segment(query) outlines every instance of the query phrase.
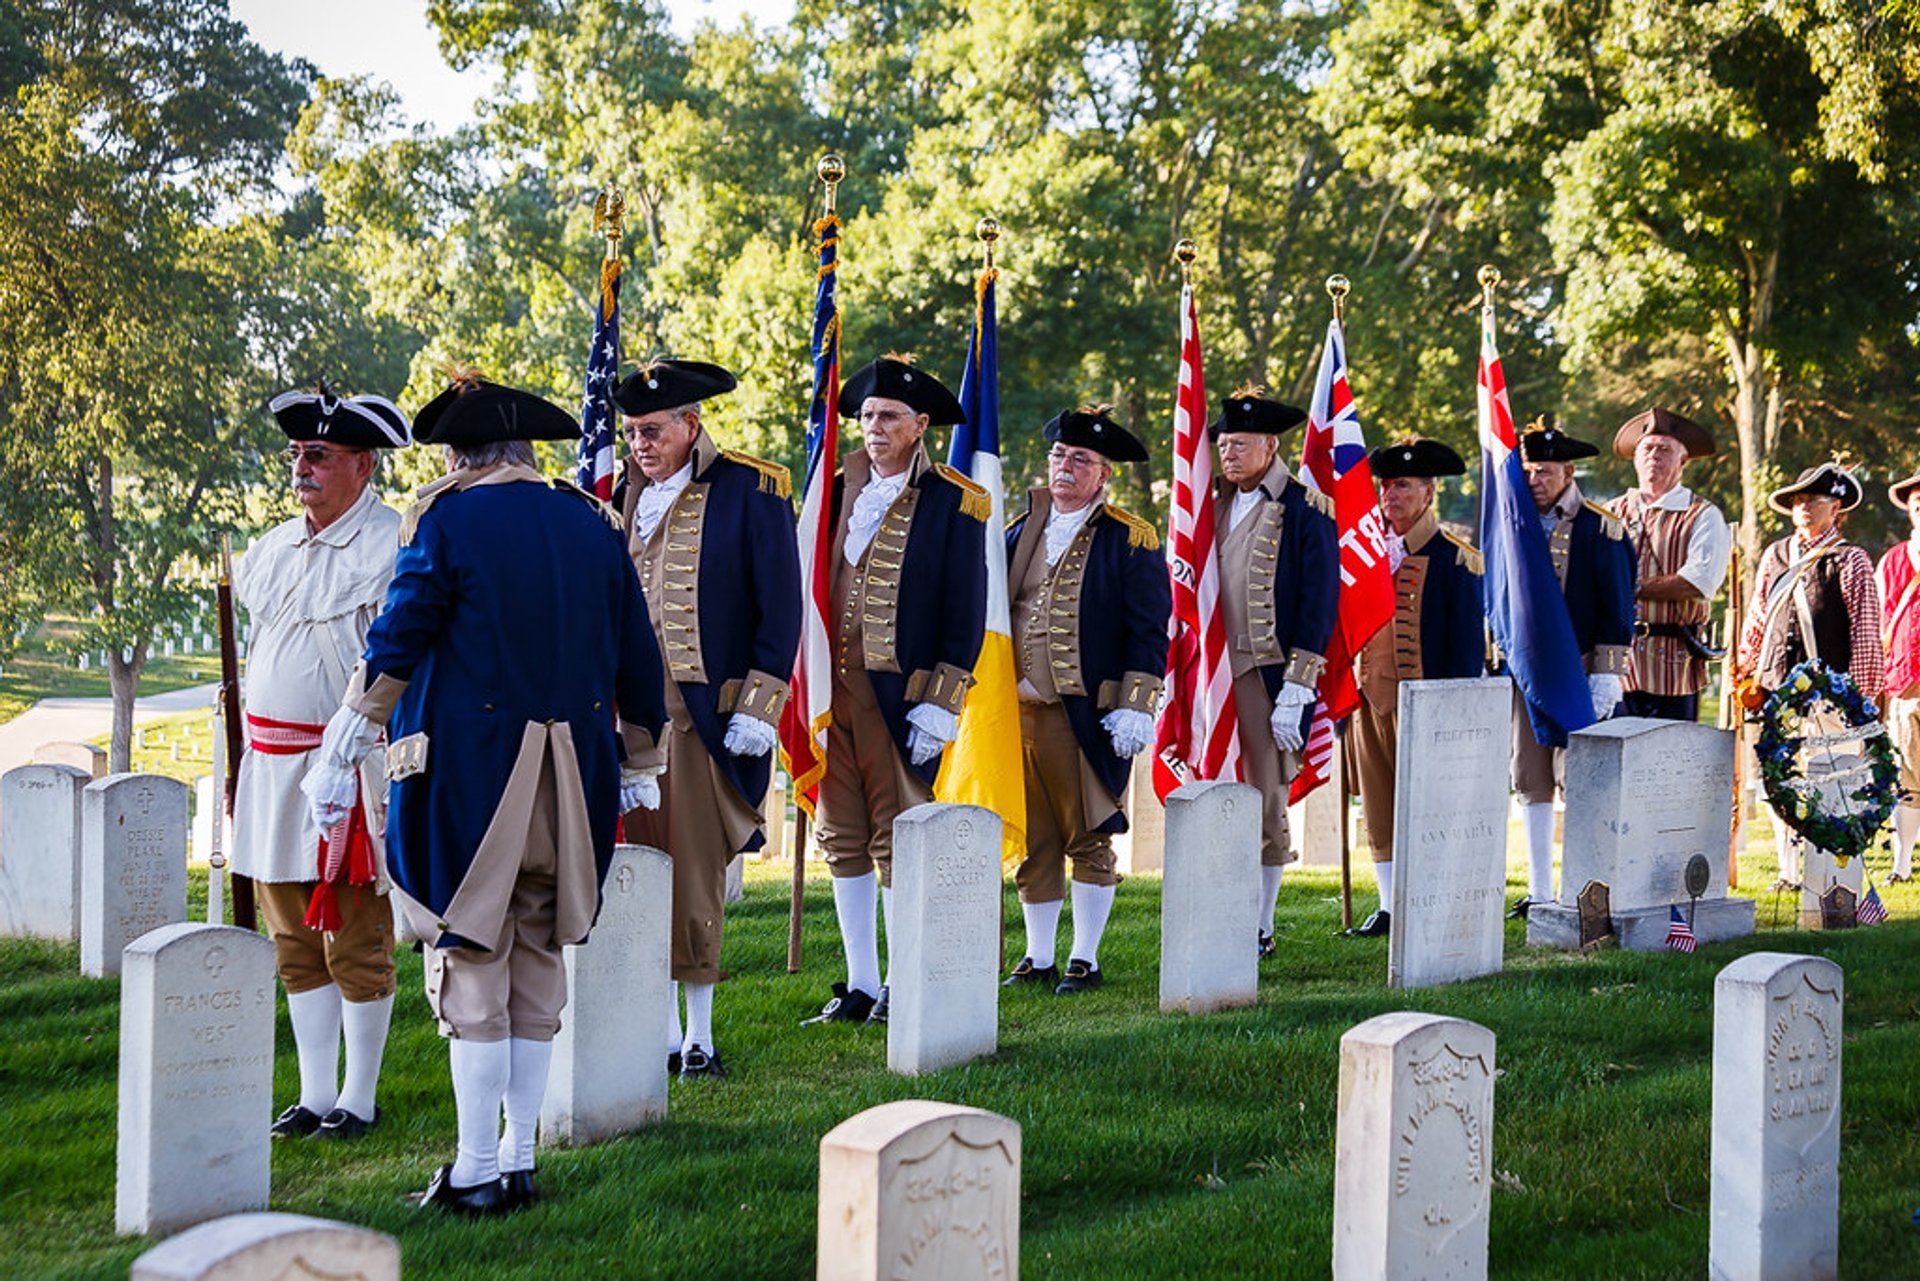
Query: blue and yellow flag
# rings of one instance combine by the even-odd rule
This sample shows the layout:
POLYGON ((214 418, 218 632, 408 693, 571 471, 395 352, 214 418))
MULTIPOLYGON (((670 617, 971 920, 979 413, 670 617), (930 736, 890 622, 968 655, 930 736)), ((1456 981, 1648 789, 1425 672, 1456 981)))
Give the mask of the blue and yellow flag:
POLYGON ((1020 723, 1011 635, 1005 530, 1006 512, 999 433, 995 294, 996 268, 985 267, 978 280, 976 319, 958 396, 967 416, 954 430, 947 462, 988 491, 993 507, 985 545, 987 569, 986 626, 981 653, 974 670, 975 683, 966 696, 955 745, 946 752, 933 789, 938 801, 980 805, 1000 815, 1003 827, 1003 864, 1010 867, 1024 855, 1026 821, 1020 723))

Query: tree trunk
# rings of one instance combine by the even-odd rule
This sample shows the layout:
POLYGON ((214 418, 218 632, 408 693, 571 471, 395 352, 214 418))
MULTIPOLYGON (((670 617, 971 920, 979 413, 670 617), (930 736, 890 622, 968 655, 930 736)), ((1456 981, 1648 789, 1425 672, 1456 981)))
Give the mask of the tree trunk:
POLYGON ((107 655, 112 699, 112 725, 109 752, 110 772, 118 773, 130 771, 134 708, 138 685, 147 655, 147 644, 143 642, 131 650, 132 662, 126 661, 126 651, 109 650, 107 655))
POLYGON ((1743 593, 1750 587, 1759 552, 1759 515, 1763 501, 1759 469, 1766 456, 1761 444, 1762 356, 1758 346, 1728 328, 1723 333, 1734 390, 1733 417, 1739 452, 1741 511, 1736 538, 1743 578, 1743 593))

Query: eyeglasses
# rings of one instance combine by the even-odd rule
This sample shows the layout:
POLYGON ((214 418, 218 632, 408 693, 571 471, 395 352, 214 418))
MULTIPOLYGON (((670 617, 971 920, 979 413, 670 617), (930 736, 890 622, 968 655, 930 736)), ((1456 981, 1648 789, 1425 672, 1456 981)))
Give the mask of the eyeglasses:
POLYGON ((1217 442, 1218 451, 1224 455, 1232 455, 1237 456, 1244 453, 1256 452, 1264 447, 1264 442, 1255 440, 1237 439, 1222 439, 1217 442))
POLYGON ((666 425, 650 424, 645 426, 625 429, 625 438, 630 442, 644 440, 650 443, 658 442, 666 430, 666 425))
POLYGON ((1076 470, 1105 465, 1106 459, 1084 451, 1067 449, 1056 445, 1049 451, 1048 460, 1052 465, 1063 468, 1076 470))
POLYGON ((307 446, 293 445, 282 451, 282 456, 289 465, 296 465, 304 458, 311 466, 322 467, 342 455, 344 451, 323 446, 307 446))

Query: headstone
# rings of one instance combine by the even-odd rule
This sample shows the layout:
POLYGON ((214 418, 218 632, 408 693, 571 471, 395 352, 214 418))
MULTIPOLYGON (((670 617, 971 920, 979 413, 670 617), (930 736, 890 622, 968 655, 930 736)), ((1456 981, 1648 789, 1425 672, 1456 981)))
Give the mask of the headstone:
POLYGON ((880 1105, 851 1117, 823 1137, 820 1150, 816 1276, 835 1281, 880 1281, 884 1278, 958 1278, 1011 1281, 1020 1275, 1019 1238, 1021 1131, 1017 1123, 1001 1115, 969 1107, 923 1100, 905 1100, 880 1105))
POLYGON ((892 933, 888 940, 890 959, 890 1015, 887 1027, 887 1060, 890 1071, 913 1076, 993 1053, 997 1047, 1001 889, 1001 823, 993 811, 971 805, 927 804, 913 807, 894 821, 892 933))
POLYGON ((1603 881, 1590 881, 1580 892, 1576 901, 1578 916, 1579 945, 1582 950, 1594 947, 1614 935, 1612 919, 1610 887, 1603 881))
POLYGON ((216 778, 212 775, 200 775, 195 778, 192 785, 192 805, 190 861, 197 864, 207 864, 212 851, 213 817, 217 811, 216 792, 216 778))
POLYGON ((1129 875, 1162 870, 1164 866, 1166 838, 1166 812, 1153 787, 1152 751, 1144 751, 1134 756, 1125 806, 1129 831, 1114 836, 1112 843, 1119 871, 1129 875))
POLYGON ((1855 920, 1854 912, 1860 899, 1864 896, 1863 859, 1851 858, 1845 867, 1838 866, 1832 855, 1824 849, 1803 840, 1799 924, 1806 929, 1850 928, 1855 920))
POLYGON ((668 1094, 666 1029, 671 990, 672 863, 666 853, 649 846, 617 845, 604 887, 601 914, 586 942, 563 949, 570 999, 553 1047, 548 1089, 541 1110, 539 1137, 543 1144, 581 1146, 661 1121, 667 1114, 668 1094))
POLYGON ((1169 796, 1166 811, 1166 867, 1163 873, 1159 1002, 1162 1013, 1198 1013, 1253 1004, 1258 996, 1258 901, 1261 835, 1261 801, 1257 789, 1244 783, 1206 781, 1184 784, 1169 796))
POLYGON ((33 763, 67 765, 84 770, 94 779, 104 778, 108 772, 108 753, 103 749, 86 743, 70 742, 54 742, 41 745, 33 754, 33 763))
POLYGON ((1341 861, 1341 823, 1349 819, 1349 808, 1343 795, 1344 769, 1343 754, 1336 743, 1326 770, 1326 780, 1307 795, 1306 799, 1289 807, 1289 830, 1301 867, 1339 868, 1341 861))
POLYGON ((737 854, 728 862, 724 884, 723 903, 730 904, 742 902, 744 898, 744 856, 737 854))
POLYGON ((295 1214, 259 1212, 233 1215, 200 1224, 146 1251, 134 1261, 129 1281, 248 1281, 253 1278, 297 1281, 400 1281, 400 1244, 394 1237, 354 1225, 295 1214))
POLYGON ((159 775, 114 774, 86 786, 82 803, 80 950, 81 973, 94 978, 119 974, 123 949, 136 939, 162 926, 186 920, 186 863, 188 834, 187 789, 185 784, 159 775))
POLYGON ((1459 1019, 1406 1011, 1380 1015, 1354 1027, 1342 1037, 1338 1092, 1332 1276, 1338 1281, 1414 1281, 1437 1278, 1483 1281, 1487 1272, 1492 1155, 1495 1037, 1486 1027, 1459 1019))
POLYGON ((763 825, 766 839, 760 851, 762 861, 784 861, 790 848, 789 820, 787 816, 788 800, 787 787, 779 776, 771 781, 762 808, 763 825))
POLYGON ((1528 945, 1574 948, 1580 945, 1577 893, 1591 880, 1608 884, 1613 927, 1623 949, 1646 951, 1664 950, 1672 905, 1687 913, 1693 898, 1686 883, 1686 869, 1697 856, 1706 861, 1708 883, 1691 909, 1695 937, 1703 945, 1753 933, 1754 901, 1728 895, 1726 872, 1732 814, 1735 734, 1704 724, 1619 716, 1570 735, 1567 757, 1564 855, 1558 901, 1528 911, 1528 945))
POLYGON ((122 1234, 163 1234, 224 1215, 266 1207, 269 1193, 274 1035, 274 946, 264 936, 234 927, 180 923, 160 927, 127 946, 121 996, 116 1207, 116 1228, 122 1234))
POLYGON ((6 772, 0 779, 0 936, 43 936, 68 941, 78 940, 81 897, 80 847, 82 792, 92 778, 85 770, 62 764, 29 764, 6 772))
POLYGON ((1759 951, 1724 967, 1715 982, 1709 1274, 1715 1278, 1826 1281, 1837 1276, 1843 980, 1841 967, 1824 958, 1759 951))
POLYGON ((1398 705, 1397 790, 1394 819, 1395 871, 1389 942, 1388 987, 1407 988, 1437 985, 1499 972, 1503 962, 1503 925, 1508 825, 1508 780, 1512 710, 1511 681, 1493 678, 1401 682, 1398 705))

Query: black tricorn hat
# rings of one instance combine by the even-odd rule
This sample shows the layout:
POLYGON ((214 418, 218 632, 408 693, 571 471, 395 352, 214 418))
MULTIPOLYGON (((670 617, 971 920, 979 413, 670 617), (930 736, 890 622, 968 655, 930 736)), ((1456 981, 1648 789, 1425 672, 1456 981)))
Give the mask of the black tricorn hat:
POLYGON ((1830 461, 1802 471, 1794 483, 1773 492, 1769 497, 1769 505, 1776 511, 1790 514, 1792 501, 1795 497, 1806 496, 1832 497, 1839 499, 1842 511, 1850 511, 1862 501, 1863 491, 1857 479, 1837 462, 1830 461))
POLYGON ((903 360, 888 356, 876 360, 859 370, 843 384, 838 402, 841 417, 857 418, 866 399, 877 396, 901 401, 918 413, 927 415, 932 426, 954 424, 966 421, 966 414, 956 397, 934 376, 903 360))
POLYGON ((1088 449, 1115 463, 1146 462, 1149 456, 1145 445, 1127 429, 1112 420, 1106 406, 1086 406, 1061 412, 1044 425, 1043 434, 1047 442, 1088 449))
POLYGON ((1913 476, 1889 486, 1888 491, 1889 498, 1895 506, 1905 508, 1909 495, 1916 487, 1920 487, 1920 472, 1916 472, 1913 476))
POLYGON ((1210 438, 1230 433, 1283 434, 1306 421, 1307 413, 1297 407, 1251 394, 1236 394, 1223 402, 1220 416, 1209 427, 1210 438))
POLYGON ((1617 430, 1612 449, 1618 457, 1632 459, 1637 443, 1644 437, 1651 435, 1666 435, 1678 440, 1685 448, 1688 459, 1709 457, 1717 453, 1717 444, 1708 429, 1681 415, 1657 407, 1645 411, 1628 420, 1617 430))
POLYGON ((389 400, 371 395, 340 398, 323 385, 319 391, 287 391, 275 396, 267 406, 285 435, 294 442, 321 441, 362 448, 404 448, 414 441, 405 415, 389 400))
POLYGON ((1546 462, 1567 463, 1598 455, 1600 451, 1596 446, 1569 436, 1556 425, 1551 415, 1542 415, 1527 425, 1520 435, 1520 443, 1523 460, 1527 462, 1546 462))
POLYGON ((735 389, 737 381, 734 375, 718 365, 696 361, 663 359, 646 363, 620 383, 613 395, 614 402, 624 415, 635 416, 692 405, 735 389))
POLYGON ((1464 474, 1467 466, 1460 455, 1447 445, 1427 438, 1414 437, 1377 448, 1370 453, 1369 460, 1373 476, 1378 480, 1413 477, 1427 479, 1464 474))
POLYGON ((449 446, 468 446, 511 440, 577 439, 582 431, 575 415, 530 392, 490 382, 474 376, 462 375, 418 412, 415 418, 415 437, 418 442, 449 446))

